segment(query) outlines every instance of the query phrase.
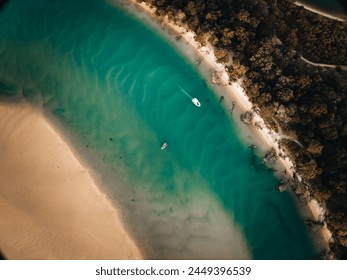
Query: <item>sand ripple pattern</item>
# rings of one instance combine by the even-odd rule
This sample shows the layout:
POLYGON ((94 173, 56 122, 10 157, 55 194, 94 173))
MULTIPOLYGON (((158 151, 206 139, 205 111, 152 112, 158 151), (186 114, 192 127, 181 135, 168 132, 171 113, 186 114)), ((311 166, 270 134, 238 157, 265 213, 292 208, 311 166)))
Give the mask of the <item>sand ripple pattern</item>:
POLYGON ((41 106, 60 120, 68 130, 76 134, 83 146, 80 150, 88 157, 103 180, 111 169, 112 179, 107 190, 123 210, 124 219, 149 258, 202 259, 255 258, 270 259, 312 258, 314 252, 291 197, 277 192, 275 187, 278 182, 270 172, 254 166, 250 150, 241 142, 224 110, 194 68, 156 34, 116 8, 97 0, 75 1, 54 1, 32 0, 28 1, 12 0, 0 16, 0 92, 16 96, 22 95, 33 104, 41 106), (201 101, 202 107, 197 109, 176 84, 201 101), (159 147, 165 140, 170 145, 164 152, 159 147))

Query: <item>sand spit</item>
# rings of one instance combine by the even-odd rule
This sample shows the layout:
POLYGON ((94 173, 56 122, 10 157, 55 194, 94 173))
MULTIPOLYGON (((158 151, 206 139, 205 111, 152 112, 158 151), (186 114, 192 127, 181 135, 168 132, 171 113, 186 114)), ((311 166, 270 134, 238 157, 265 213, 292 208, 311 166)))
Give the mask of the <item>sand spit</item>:
POLYGON ((143 259, 142 255, 127 232, 116 209, 100 190, 87 167, 82 165, 70 147, 40 111, 24 104, 18 105, 0 103, 0 214, 0 246, 7 258, 12 259, 143 259))
MULTIPOLYGON (((195 62, 200 71, 205 77, 211 87, 215 90, 218 95, 223 96, 223 102, 228 111, 233 113, 233 117, 238 126, 238 130, 246 141, 258 145, 257 151, 263 155, 268 151, 273 149, 277 155, 281 155, 271 167, 278 171, 275 174, 286 180, 292 180, 295 169, 293 163, 285 153, 278 145, 278 141, 283 136, 270 129, 254 108, 253 104, 249 100, 242 86, 241 80, 237 83, 228 84, 229 76, 225 70, 225 66, 217 62, 213 49, 209 46, 201 46, 195 39, 195 33, 173 22, 169 21, 167 17, 163 18, 159 18, 155 13, 155 8, 152 8, 143 2, 139 3, 135 0, 111 0, 117 5, 119 5, 133 13, 137 14, 144 20, 148 22, 157 29, 161 29, 166 35, 169 34, 177 43, 179 48, 195 62), (240 121, 239 115, 252 110, 253 114, 252 123, 257 126, 246 125, 240 121), (211 74, 218 73, 219 81, 219 85, 215 85, 211 83, 211 74), (141 15, 142 11, 146 16, 141 15)), ((304 217, 317 221, 324 217, 325 211, 323 207, 318 204, 316 200, 308 198, 305 202, 298 205, 303 213, 304 217)), ((315 233, 315 244, 318 249, 323 249, 330 250, 331 234, 325 223, 321 230, 315 233)))

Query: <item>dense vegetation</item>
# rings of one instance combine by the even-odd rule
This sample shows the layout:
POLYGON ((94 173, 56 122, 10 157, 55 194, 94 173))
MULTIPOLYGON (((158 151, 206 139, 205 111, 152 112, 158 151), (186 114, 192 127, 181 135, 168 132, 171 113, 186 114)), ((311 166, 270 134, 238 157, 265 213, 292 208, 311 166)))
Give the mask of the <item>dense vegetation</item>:
MULTIPOLYGON (((329 228, 333 234, 334 242, 331 249, 337 258, 347 258, 347 73, 342 65, 347 65, 347 24, 320 16, 284 0, 144 0, 149 4, 157 8, 157 15, 161 17, 167 15, 169 19, 192 30, 197 34, 196 40, 203 45, 211 44, 219 61, 225 64, 230 77, 230 82, 242 78, 244 87, 251 101, 260 109, 260 113, 268 125, 277 131, 281 130, 284 134, 293 136, 303 145, 299 145, 294 141, 282 140, 280 144, 296 164, 296 170, 303 179, 303 187, 310 189, 308 199, 312 196, 328 209, 326 219, 329 228), (335 68, 328 68, 313 66, 303 61, 302 57, 314 62, 341 65, 335 68)), ((303 192, 295 190, 299 194, 303 192)))

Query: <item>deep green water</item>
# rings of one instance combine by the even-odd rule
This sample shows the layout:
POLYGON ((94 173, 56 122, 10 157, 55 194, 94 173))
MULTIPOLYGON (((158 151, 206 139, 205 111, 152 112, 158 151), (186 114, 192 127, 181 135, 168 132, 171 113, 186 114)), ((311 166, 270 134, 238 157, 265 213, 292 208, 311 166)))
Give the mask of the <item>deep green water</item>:
POLYGON ((288 193, 279 193, 276 188, 278 181, 267 169, 253 163, 251 151, 240 140, 233 125, 213 93, 206 85, 193 66, 157 34, 127 14, 101 0, 59 1, 37 0, 11 0, 0 13, 0 91, 5 98, 22 94, 31 102, 38 104, 51 113, 68 129, 74 132, 84 148, 93 152, 95 159, 113 170, 114 183, 107 186, 108 190, 122 207, 125 218, 138 243, 151 258, 243 258, 249 256, 258 259, 310 259, 315 257, 315 252, 293 199, 288 193), (178 88, 176 83, 201 101, 202 107, 197 109, 178 88), (167 150, 163 151, 159 147, 164 140, 170 144, 167 150))

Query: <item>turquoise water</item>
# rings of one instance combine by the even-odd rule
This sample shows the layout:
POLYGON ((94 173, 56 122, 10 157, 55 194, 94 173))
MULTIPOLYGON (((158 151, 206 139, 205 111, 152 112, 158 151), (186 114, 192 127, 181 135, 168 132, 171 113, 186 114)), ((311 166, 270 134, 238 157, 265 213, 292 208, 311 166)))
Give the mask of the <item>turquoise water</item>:
POLYGON ((311 259, 315 257, 315 252, 293 199, 288 193, 279 193, 276 188, 278 181, 267 169, 253 161, 252 153, 236 134, 235 128, 216 98, 192 65, 157 34, 142 23, 117 8, 99 0, 67 1, 29 0, 11 0, 0 13, 0 91, 5 98, 21 95, 34 104, 39 104, 58 119, 66 128, 75 133, 81 145, 95 155, 95 159, 113 172, 114 183, 108 184, 107 190, 122 208, 124 217, 138 244, 150 258, 237 258, 274 259, 311 259), (198 98, 202 104, 201 108, 195 107, 176 85, 176 83, 190 94, 198 98), (164 140, 170 145, 164 152, 160 148, 164 140))

